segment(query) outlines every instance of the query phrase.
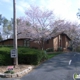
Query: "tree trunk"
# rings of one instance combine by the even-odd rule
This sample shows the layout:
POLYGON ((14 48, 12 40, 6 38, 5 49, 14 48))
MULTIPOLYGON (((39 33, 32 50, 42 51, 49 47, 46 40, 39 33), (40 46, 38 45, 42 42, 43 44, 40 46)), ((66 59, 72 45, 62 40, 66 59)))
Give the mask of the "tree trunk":
POLYGON ((44 41, 42 40, 40 41, 39 42, 39 48, 42 50, 44 50, 44 41))
POLYGON ((44 41, 42 39, 42 41, 41 44, 42 42, 41 49, 44 50, 44 41))

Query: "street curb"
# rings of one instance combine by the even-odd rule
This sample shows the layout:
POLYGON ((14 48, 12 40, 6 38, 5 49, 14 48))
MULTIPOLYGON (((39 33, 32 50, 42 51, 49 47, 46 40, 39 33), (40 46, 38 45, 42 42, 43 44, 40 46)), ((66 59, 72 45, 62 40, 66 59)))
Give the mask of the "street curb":
POLYGON ((20 72, 14 73, 15 74, 5 73, 0 73, 0 77, 7 78, 11 78, 22 77, 24 75, 29 73, 34 67, 33 66, 29 66, 28 68, 20 72))

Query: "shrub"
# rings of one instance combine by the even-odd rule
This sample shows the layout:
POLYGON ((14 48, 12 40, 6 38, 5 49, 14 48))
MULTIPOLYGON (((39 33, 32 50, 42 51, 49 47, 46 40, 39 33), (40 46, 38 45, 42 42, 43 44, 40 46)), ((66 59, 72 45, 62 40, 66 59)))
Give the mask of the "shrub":
MULTIPOLYGON (((47 58, 46 54, 47 56, 47 54, 44 53, 46 52, 36 49, 32 49, 24 47, 19 47, 18 50, 18 58, 19 64, 36 64, 34 65, 38 64, 43 60, 47 58)), ((13 64, 13 58, 10 57, 10 52, 12 48, 13 47, 0 47, 0 65, 9 65, 13 64)))
POLYGON ((62 47, 60 47, 56 50, 59 51, 63 51, 62 47))
POLYGON ((12 64, 12 59, 10 57, 10 48, 2 47, 0 49, 0 65, 7 65, 12 64))
POLYGON ((47 47, 46 52, 53 52, 54 51, 53 48, 48 48, 47 47))
POLYGON ((7 73, 14 74, 14 71, 6 71, 3 73, 7 73))
POLYGON ((66 48, 71 51, 74 49, 71 47, 66 48))
POLYGON ((40 63, 42 60, 47 58, 46 55, 48 55, 44 53, 44 51, 37 50, 33 49, 26 49, 26 51, 25 51, 21 49, 20 51, 19 49, 19 63, 22 64, 35 64, 35 65, 40 63))

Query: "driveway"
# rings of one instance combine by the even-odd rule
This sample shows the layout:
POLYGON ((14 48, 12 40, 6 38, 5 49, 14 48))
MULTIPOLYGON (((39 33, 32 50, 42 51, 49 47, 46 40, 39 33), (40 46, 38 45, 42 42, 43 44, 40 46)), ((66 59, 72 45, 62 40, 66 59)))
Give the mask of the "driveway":
POLYGON ((73 80, 73 75, 75 72, 80 73, 80 54, 78 53, 73 52, 71 53, 64 53, 57 56, 49 60, 44 62, 44 63, 37 67, 32 71, 28 74, 19 79, 20 78, 16 79, 10 79, 6 78, 8 79, 3 79, 1 78, 0 80, 73 80), (72 61, 70 65, 69 66, 70 61, 72 61))

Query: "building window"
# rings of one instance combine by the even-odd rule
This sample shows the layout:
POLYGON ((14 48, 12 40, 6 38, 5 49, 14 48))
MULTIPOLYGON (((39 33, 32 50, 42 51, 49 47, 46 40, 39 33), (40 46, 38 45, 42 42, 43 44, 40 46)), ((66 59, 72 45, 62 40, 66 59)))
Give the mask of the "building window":
POLYGON ((30 45, 30 41, 28 40, 26 44, 27 44, 27 47, 31 46, 30 45))
POLYGON ((25 46, 29 47, 30 45, 30 41, 28 40, 24 40, 24 46, 25 46))
POLYGON ((24 46, 26 46, 26 40, 24 40, 24 46))

